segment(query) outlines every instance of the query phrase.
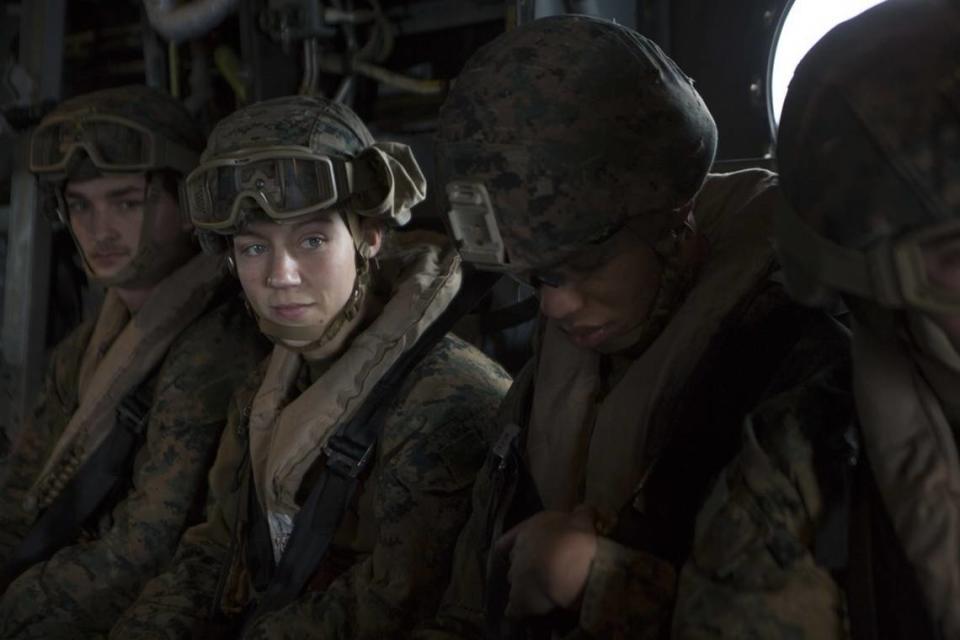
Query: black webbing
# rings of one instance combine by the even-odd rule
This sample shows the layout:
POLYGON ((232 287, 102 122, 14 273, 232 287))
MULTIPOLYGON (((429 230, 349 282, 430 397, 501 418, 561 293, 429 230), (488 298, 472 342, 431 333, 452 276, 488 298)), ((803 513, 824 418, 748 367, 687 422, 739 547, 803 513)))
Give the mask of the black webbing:
POLYGON ((117 410, 117 422, 110 434, 70 480, 56 499, 40 515, 6 561, 0 574, 0 593, 4 592, 11 582, 31 566, 48 559, 61 548, 74 542, 93 515, 103 510, 106 500, 119 489, 127 486, 134 454, 141 442, 143 429, 151 405, 141 395, 141 390, 136 390, 123 399, 117 410))
POLYGON ((324 449, 326 455, 324 468, 297 516, 292 532, 270 582, 247 622, 248 627, 254 620, 291 602, 298 597, 321 563, 358 487, 359 477, 369 465, 384 421, 384 415, 411 370, 451 329, 462 316, 470 312, 491 289, 500 276, 492 272, 465 272, 461 290, 448 307, 377 383, 354 416, 329 439, 324 449))

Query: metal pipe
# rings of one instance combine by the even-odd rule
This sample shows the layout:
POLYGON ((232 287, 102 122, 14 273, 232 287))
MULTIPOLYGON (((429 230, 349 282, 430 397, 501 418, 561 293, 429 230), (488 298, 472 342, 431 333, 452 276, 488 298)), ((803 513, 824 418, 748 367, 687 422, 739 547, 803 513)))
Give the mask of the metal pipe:
POLYGON ((212 95, 212 87, 210 73, 209 59, 205 45, 202 41, 194 41, 190 43, 191 65, 189 79, 190 94, 183 100, 185 108, 192 114, 198 113, 210 99, 212 95))
POLYGON ((169 86, 171 96, 178 99, 180 98, 179 61, 179 55, 176 42, 170 41, 168 45, 169 86))
POLYGON ((220 45, 214 52, 214 61, 216 66, 233 90, 238 107, 247 103, 247 88, 242 77, 242 66, 238 57, 233 50, 225 45, 220 45))
POLYGON ((349 24, 354 25, 361 24, 373 21, 377 18, 377 12, 372 10, 348 10, 337 7, 329 7, 323 9, 323 18, 325 23, 330 24, 349 24))
MULTIPOLYGON (((38 192, 36 178, 26 170, 26 146, 30 132, 24 132, 16 147, 21 153, 11 179, 11 192, 7 236, 7 250, 3 292, 3 315, 0 321, 0 343, 6 372, 14 383, 5 406, 0 406, 0 423, 4 420, 9 427, 7 435, 12 442, 32 407, 35 394, 42 381, 49 286, 50 228, 43 215, 38 215, 38 192)), ((19 61, 35 81, 32 104, 37 105, 47 100, 57 100, 61 93, 64 33, 66 21, 66 0, 39 0, 21 4, 19 48, 19 61)))
POLYGON ((236 6, 238 0, 195 0, 181 6, 176 6, 176 0, 144 0, 144 5, 151 26, 166 39, 173 42, 180 42, 200 36, 219 24, 236 6))
MULTIPOLYGON (((430 95, 443 93, 446 89, 446 81, 433 79, 423 79, 411 77, 362 60, 354 59, 350 64, 352 71, 366 76, 384 84, 409 92, 430 95)), ((320 69, 328 73, 337 74, 343 74, 347 72, 342 56, 328 55, 318 57, 320 69)))

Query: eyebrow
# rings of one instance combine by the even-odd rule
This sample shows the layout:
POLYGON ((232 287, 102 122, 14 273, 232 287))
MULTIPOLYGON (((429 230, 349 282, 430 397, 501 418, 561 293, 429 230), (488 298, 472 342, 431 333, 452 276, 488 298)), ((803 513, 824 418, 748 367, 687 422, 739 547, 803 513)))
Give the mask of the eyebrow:
POLYGON ((332 214, 321 217, 315 217, 303 220, 298 222, 294 222, 291 227, 293 229, 298 230, 305 226, 312 224, 319 224, 328 226, 333 224, 333 214, 332 214))
MULTIPOLYGON (((105 195, 106 198, 116 198, 131 195, 143 195, 143 188, 138 186, 130 186, 122 187, 109 191, 105 195)), ((86 194, 76 190, 72 190, 68 187, 65 191, 65 196, 72 197, 76 197, 85 199, 89 199, 86 194)))
MULTIPOLYGON (((290 229, 296 231, 310 224, 317 224, 326 226, 333 225, 332 216, 326 216, 321 218, 312 218, 296 222, 290 224, 290 229)), ((257 233, 251 226, 246 226, 239 232, 234 237, 252 236, 262 239, 266 239, 265 235, 257 233)), ((274 224, 283 224, 281 223, 271 223, 274 224)))

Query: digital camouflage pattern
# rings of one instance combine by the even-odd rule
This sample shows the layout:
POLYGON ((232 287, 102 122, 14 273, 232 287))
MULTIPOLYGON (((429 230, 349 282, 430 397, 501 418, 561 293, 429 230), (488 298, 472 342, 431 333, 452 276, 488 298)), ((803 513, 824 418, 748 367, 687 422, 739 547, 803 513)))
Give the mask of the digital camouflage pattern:
MULTIPOLYGON (((230 395, 267 352, 267 345, 248 316, 233 284, 226 286, 204 314, 174 341, 161 365, 143 385, 151 400, 144 442, 136 454, 129 490, 95 523, 91 523, 84 538, 56 553, 51 559, 29 569, 10 585, 0 602, 0 637, 23 639, 94 637, 107 632, 120 613, 132 602, 143 585, 171 559, 182 531, 200 516, 206 487, 206 475, 222 429, 230 395)), ((8 462, 8 470, 0 500, 0 561, 5 560, 31 524, 36 514, 23 511, 22 500, 77 405, 77 377, 81 359, 94 324, 87 322, 74 331, 55 351, 36 410, 8 462)))
MULTIPOLYGON (((450 334, 441 340, 407 377, 387 413, 374 464, 357 503, 358 518, 343 522, 321 572, 326 578, 289 606, 259 620, 244 638, 295 639, 313 637, 353 639, 402 637, 404 631, 433 613, 449 576, 452 551, 457 535, 468 515, 470 491, 495 426, 495 412, 511 381, 504 371, 479 351, 450 334)), ((201 628, 211 609, 220 611, 212 600, 231 560, 229 553, 242 492, 244 460, 248 445, 246 416, 263 374, 263 368, 235 395, 218 455, 210 476, 211 504, 207 522, 186 532, 171 568, 151 582, 113 630, 110 637, 120 639, 191 638, 194 629, 201 628)))
MULTIPOLYGON (((512 627, 511 636, 496 628, 496 609, 504 604, 507 585, 490 580, 500 561, 492 552, 494 541, 511 522, 502 522, 505 510, 531 508, 515 496, 530 492, 525 488, 522 451, 514 447, 495 447, 476 479, 473 496, 474 510, 457 544, 452 580, 435 620, 417 630, 415 640, 479 640, 492 637, 519 638, 555 637, 570 640, 585 638, 635 639, 668 637, 677 590, 680 565, 638 547, 636 531, 613 531, 598 538, 598 549, 588 577, 579 612, 556 627, 556 620, 527 621, 512 627)), ((749 510, 732 508, 726 513, 725 528, 711 527, 710 535, 697 535, 693 552, 697 559, 707 553, 720 583, 739 579, 756 586, 755 597, 787 573, 777 562, 812 563, 799 544, 784 545, 789 538, 767 524, 780 524, 807 507, 799 498, 791 468, 781 484, 769 484, 770 491, 749 505, 749 510), (767 564, 753 573, 739 564, 751 553, 763 556, 767 564), (769 579, 763 571, 776 574, 769 579)), ((802 334, 774 373, 765 376, 770 392, 763 411, 787 413, 831 408, 837 378, 843 376, 845 336, 826 316, 810 313, 802 334)), ((731 626, 735 615, 720 610, 734 600, 719 600, 707 609, 701 601, 690 602, 692 570, 688 565, 680 579, 678 613, 690 621, 680 637, 711 637, 704 630, 729 629, 731 638, 787 638, 795 636, 763 633, 775 629, 791 629, 790 625, 759 624, 759 611, 744 622, 758 622, 758 634, 737 634, 739 627, 731 626), (693 628, 705 634, 690 633, 693 628)), ((712 457, 727 461, 724 452, 730 445, 717 446, 742 423, 735 417, 715 413, 697 429, 697 442, 715 453, 699 452, 684 459, 684 476, 713 475, 697 467, 712 457), (719 438, 707 430, 726 432, 719 438)), ((520 430, 517 439, 522 441, 526 408, 532 389, 534 368, 529 366, 518 375, 501 411, 502 424, 516 424, 520 430)), ((779 287, 769 287, 752 302, 750 314, 771 318, 793 309, 779 287)), ((849 425, 849 409, 823 425, 822 439, 835 438, 834 424, 849 425)), ((789 598, 780 604, 794 615, 790 622, 809 623, 814 611, 790 609, 789 598)), ((679 540, 687 536, 684 523, 661 524, 679 540)), ((756 365, 741 353, 737 361, 743 368, 756 365)), ((822 586, 822 572, 811 570, 816 585, 822 586)), ((780 434, 764 427, 762 437, 776 437, 780 434)), ((654 509, 649 496, 639 495, 648 508, 654 509)), ((793 446, 795 441, 788 439, 777 446, 793 446)), ((836 621, 837 609, 827 609, 836 621)), ((686 400, 702 400, 690 393, 686 400)), ((698 503, 687 506, 696 512, 698 503)), ((809 485, 809 476, 800 479, 809 485)), ((790 523, 807 521, 795 518, 790 523)))
POLYGON ((645 216, 644 234, 651 242, 683 222, 673 210, 687 203, 699 189, 714 157, 717 127, 691 81, 654 43, 626 27, 596 18, 566 15, 540 19, 505 33, 478 50, 467 62, 440 111, 436 145, 441 184, 456 180, 483 183, 487 188, 511 265, 521 270, 553 265, 585 245, 605 238, 634 216, 645 216))
MULTIPOLYGON (((854 358, 826 368, 798 395, 777 397, 756 409, 745 432, 742 451, 722 475, 699 517, 695 554, 682 573, 673 631, 676 638, 960 638, 948 625, 958 601, 944 584, 957 585, 955 490, 935 492, 942 485, 956 486, 956 421, 939 432, 927 417, 947 410, 956 394, 956 373, 942 388, 906 319, 922 316, 912 308, 894 310, 852 295, 844 295, 852 311, 854 358), (915 398, 922 388, 935 400, 920 405, 915 398), (895 446, 871 448, 878 436, 895 446), (923 382, 905 389, 903 378, 923 382), (863 383, 872 374, 880 384, 863 383)), ((783 187, 796 214, 821 237, 864 254, 884 242, 898 240, 909 232, 955 220, 960 209, 960 5, 950 0, 889 0, 832 30, 809 52, 794 74, 781 119, 777 154, 783 187)), ((825 273, 810 285, 831 289, 835 285, 825 273)), ((812 261, 824 262, 823 254, 811 253, 812 261)))
MULTIPOLYGON (((426 197, 426 181, 411 149, 406 144, 390 142, 376 142, 365 125, 353 111, 344 105, 321 97, 301 96, 285 96, 250 105, 221 120, 211 133, 196 173, 206 170, 206 164, 225 158, 243 157, 277 148, 277 157, 283 157, 282 148, 305 149, 321 156, 326 155, 350 159, 353 165, 351 191, 345 198, 342 192, 333 208, 347 209, 356 214, 378 218, 394 226, 402 226, 410 220, 412 208, 426 197)), ((194 218, 204 245, 211 248, 223 247, 224 241, 215 235, 233 235, 239 231, 235 227, 206 231, 202 222, 194 218)), ((202 198, 191 185, 186 191, 192 207, 202 211, 207 208, 202 198)))
MULTIPOLYGON (((679 571, 691 551, 697 510, 723 466, 736 454, 744 418, 756 404, 805 387, 821 371, 845 355, 846 336, 828 316, 793 304, 774 275, 777 267, 771 256, 768 267, 723 317, 694 369, 681 376, 674 371, 666 372, 676 385, 665 389, 650 422, 650 440, 662 440, 636 455, 638 466, 657 461, 610 528, 602 534, 578 612, 535 620, 501 621, 507 591, 505 559, 493 553, 494 542, 505 530, 543 508, 530 474, 525 445, 535 384, 536 361, 519 374, 500 412, 504 433, 515 435, 499 440, 477 477, 473 497, 473 512, 457 544, 453 576, 435 620, 416 631, 417 640, 504 638, 663 638, 669 633, 679 571)), ((709 176, 693 215, 705 225, 748 215, 769 223, 771 200, 756 193, 772 194, 776 181, 767 172, 753 171, 709 176)), ((713 301, 719 304, 738 283, 726 274, 729 286, 713 281, 713 301)), ((704 264, 703 272, 731 273, 720 259, 704 264)), ((570 398, 570 404, 595 402, 595 398, 570 398)), ((682 305, 670 322, 678 322, 685 310, 682 305)), ((712 256, 722 255, 718 241, 712 256)))
POLYGON ((960 173, 960 76, 956 73, 960 54, 960 8, 949 0, 915 2, 893 0, 835 28, 804 58, 794 75, 784 106, 779 130, 777 154, 783 188, 798 214, 819 234, 848 248, 865 249, 880 240, 921 227, 956 219, 960 210, 960 190, 955 179, 960 173), (837 180, 836 171, 842 167, 845 180, 837 180))
POLYGON ((354 112, 344 105, 318 97, 298 96, 282 97, 264 101, 248 106, 228 116, 219 122, 211 133, 206 148, 201 157, 201 163, 246 149, 254 150, 275 146, 300 146, 319 153, 333 153, 343 156, 354 156, 375 142, 366 126, 354 112))
POLYGON ((848 507, 850 464, 856 460, 853 406, 849 385, 850 364, 841 341, 838 361, 822 370, 805 383, 767 400, 752 413, 744 429, 742 450, 721 475, 700 514, 693 552, 680 577, 672 637, 685 640, 705 638, 848 638, 844 595, 828 570, 818 563, 817 546, 845 549, 844 527, 833 541, 821 535, 824 520, 848 507))

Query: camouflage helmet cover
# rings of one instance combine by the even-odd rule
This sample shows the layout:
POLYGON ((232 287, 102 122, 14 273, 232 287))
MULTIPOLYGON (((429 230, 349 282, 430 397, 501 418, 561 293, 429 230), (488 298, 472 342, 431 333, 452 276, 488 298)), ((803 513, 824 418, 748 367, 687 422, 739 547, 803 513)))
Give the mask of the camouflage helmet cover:
POLYGON ((960 8, 949 0, 890 0, 831 30, 802 60, 790 85, 781 120, 777 151, 782 187, 790 206, 777 213, 777 241, 793 294, 810 303, 823 303, 835 290, 878 301, 888 307, 917 306, 931 311, 955 309, 957 301, 930 298, 921 263, 909 255, 920 256, 926 234, 949 233, 960 217, 960 8))
MULTIPOLYGON (((271 99, 245 107, 220 121, 212 131, 195 173, 201 173, 208 166, 228 157, 239 157, 267 149, 276 149, 279 156, 288 148, 305 149, 320 156, 332 156, 351 160, 355 179, 349 205, 351 211, 360 215, 377 217, 397 225, 404 225, 410 218, 410 209, 425 198, 426 182, 410 147, 399 143, 376 142, 364 123, 348 106, 320 97, 295 95, 271 99)), ((227 234, 237 232, 232 228, 219 231, 227 234)))
POLYGON ((226 117, 217 124, 210 136, 200 162, 246 149, 276 146, 296 146, 305 147, 319 153, 329 153, 344 156, 355 156, 375 141, 365 125, 354 112, 344 105, 317 97, 303 96, 287 96, 268 100, 248 106, 226 117))
POLYGON ((655 44, 631 30, 608 21, 589 17, 564 15, 537 20, 502 35, 472 55, 441 108, 436 147, 441 177, 445 183, 456 180, 475 181, 486 186, 511 265, 523 269, 553 264, 587 244, 608 236, 633 216, 648 215, 653 237, 678 224, 671 212, 689 201, 698 191, 714 158, 717 127, 690 79, 655 44))
POLYGON ((801 62, 791 83, 782 114, 777 153, 782 186, 795 211, 819 234, 843 246, 864 250, 881 239, 960 217, 960 11, 951 0, 890 0, 829 32, 801 62))

